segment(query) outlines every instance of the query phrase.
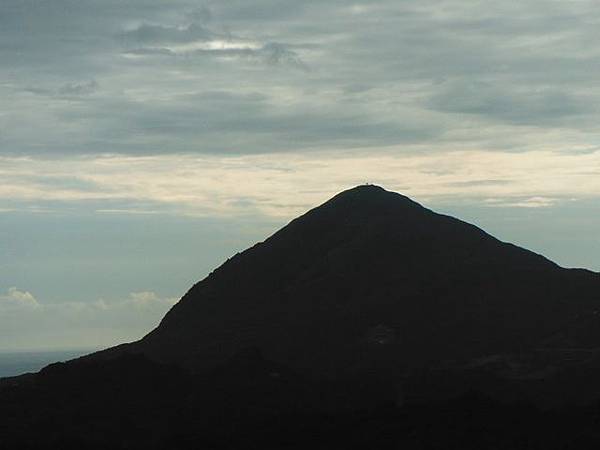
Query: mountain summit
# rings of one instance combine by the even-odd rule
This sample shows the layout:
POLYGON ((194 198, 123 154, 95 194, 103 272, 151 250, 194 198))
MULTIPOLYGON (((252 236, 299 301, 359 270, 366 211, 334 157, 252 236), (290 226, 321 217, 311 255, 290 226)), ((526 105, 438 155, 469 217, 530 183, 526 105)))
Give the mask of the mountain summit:
POLYGON ((539 255, 498 240, 473 225, 433 212, 404 196, 373 185, 363 185, 343 192, 288 224, 266 240, 234 256, 196 285, 170 310, 156 329, 139 341, 95 354, 91 358, 106 358, 123 353, 141 353, 158 362, 172 363, 197 371, 213 368, 246 348, 258 348, 266 358, 300 371, 321 377, 352 376, 372 372, 391 378, 428 365, 444 362, 467 362, 493 355, 517 354, 541 348, 600 348, 600 296, 600 276, 589 271, 564 269, 539 255))

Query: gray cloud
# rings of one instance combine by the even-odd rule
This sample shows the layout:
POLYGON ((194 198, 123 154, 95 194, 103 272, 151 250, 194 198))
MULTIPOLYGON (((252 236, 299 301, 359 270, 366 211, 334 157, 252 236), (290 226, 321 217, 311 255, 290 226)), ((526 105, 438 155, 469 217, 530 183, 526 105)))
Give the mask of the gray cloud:
MULTIPOLYGON (((283 65, 300 69, 305 71, 309 68, 293 47, 298 47, 279 42, 261 42, 260 40, 237 36, 228 31, 214 31, 196 23, 192 23, 186 26, 167 26, 148 24, 144 23, 119 35, 122 44, 127 48, 123 53, 127 55, 141 56, 206 57, 222 57, 226 58, 237 57, 265 63, 271 65, 283 65)), ((206 12, 200 11, 200 19, 206 21, 206 12)), ((195 18, 198 13, 192 14, 195 18)))
POLYGON ((308 70, 308 66, 304 63, 296 51, 292 50, 288 45, 275 42, 269 42, 262 46, 260 51, 267 63, 274 64, 286 64, 294 66, 304 70, 308 70))
POLYGON ((198 41, 207 41, 218 36, 209 30, 198 24, 193 23, 185 27, 171 27, 159 25, 143 24, 131 30, 124 31, 120 36, 126 45, 137 44, 158 44, 181 43, 186 43, 198 41))
POLYGON ((92 81, 81 83, 68 83, 60 87, 57 92, 59 95, 66 96, 82 96, 89 95, 97 91, 99 87, 98 83, 94 80, 90 80, 92 81))
POLYGON ((256 48, 242 47, 244 46, 229 48, 225 47, 221 48, 208 48, 194 49, 190 51, 186 51, 182 54, 165 47, 144 47, 127 50, 123 52, 124 55, 141 56, 158 56, 181 57, 187 58, 194 57, 200 57, 243 58, 247 60, 256 61, 271 65, 282 65, 299 69, 303 71, 310 70, 309 66, 301 59, 297 52, 291 49, 288 45, 274 42, 269 42, 256 48))
POLYGON ((442 6, 433 0, 398 2, 387 0, 365 3, 260 0, 198 3, 188 0, 161 1, 71 0, 36 3, 6 0, 0 20, 0 56, 4 63, 1 69, 0 100, 12 114, 0 117, 0 147, 5 154, 29 155, 114 153, 143 154, 200 152, 232 154, 291 151, 342 150, 352 147, 384 152, 413 142, 422 150, 443 151, 459 148, 524 151, 540 147, 549 130, 560 130, 560 137, 551 141, 555 151, 579 151, 597 141, 599 131, 595 74, 600 67, 600 58, 595 46, 599 20, 593 2, 534 1, 517 4, 492 4, 482 1, 451 0, 442 6), (206 99, 213 92, 229 92, 230 101, 206 99))
POLYGON ((23 89, 23 91, 37 95, 52 96, 59 98, 69 98, 84 97, 95 93, 99 89, 99 85, 94 79, 86 82, 76 82, 66 83, 57 88, 51 88, 30 86, 23 89))
POLYGON ((589 103, 589 99, 571 94, 568 90, 561 91, 553 89, 545 89, 533 88, 525 89, 520 92, 503 86, 495 86, 490 83, 461 80, 457 82, 446 83, 430 100, 430 106, 441 111, 479 115, 493 119, 497 119, 523 125, 554 125, 562 123, 567 119, 586 114, 595 112, 595 106, 589 103))
POLYGON ((342 111, 334 104, 315 105, 301 101, 289 106, 273 103, 271 96, 258 92, 243 93, 217 90, 200 92, 186 95, 168 96, 164 99, 141 102, 134 99, 114 99, 96 95, 77 103, 71 103, 59 113, 63 128, 48 129, 39 140, 30 139, 31 151, 41 150, 69 154, 117 153, 146 154, 199 152, 232 154, 286 151, 320 150, 327 146, 342 148, 370 147, 426 141, 443 131, 443 125, 431 126, 429 120, 421 120, 405 115, 401 124, 396 118, 371 115, 351 103, 342 111), (65 133, 71 138, 65 142, 65 133))

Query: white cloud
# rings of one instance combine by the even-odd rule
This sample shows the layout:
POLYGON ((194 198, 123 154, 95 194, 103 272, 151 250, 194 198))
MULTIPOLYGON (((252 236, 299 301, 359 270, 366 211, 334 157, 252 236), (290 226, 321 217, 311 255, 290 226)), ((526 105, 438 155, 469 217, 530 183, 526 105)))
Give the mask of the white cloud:
POLYGON ((570 154, 543 150, 520 153, 469 150, 444 153, 406 154, 392 152, 370 156, 362 152, 339 154, 321 153, 317 155, 293 154, 280 155, 275 163, 269 155, 252 155, 233 157, 178 155, 143 157, 114 156, 79 159, 45 160, 14 158, 0 158, 0 205, 13 210, 19 203, 24 209, 45 206, 50 210, 72 204, 81 209, 87 204, 98 213, 125 214, 168 214, 237 217, 250 214, 288 219, 325 200, 342 189, 366 182, 374 183, 426 202, 452 199, 493 206, 547 207, 565 200, 600 198, 600 153, 580 148, 570 154), (42 181, 34 176, 39 173, 47 174, 42 181), (72 179, 76 173, 79 183, 72 179))
POLYGON ((540 208, 551 207, 561 200, 560 199, 544 197, 528 197, 530 198, 514 199, 505 199, 489 198, 485 200, 485 204, 492 206, 503 207, 510 207, 533 208, 540 208))
POLYGON ((42 349, 48 346, 68 348, 78 347, 85 348, 95 348, 138 339, 153 329, 168 310, 176 303, 177 299, 170 297, 162 297, 152 291, 133 292, 123 298, 110 300, 100 299, 92 302, 68 301, 53 303, 40 303, 30 292, 11 287, 0 298, 0 350, 7 348, 17 348, 42 349))
POLYGON ((40 303, 37 300, 30 292, 20 290, 15 287, 9 287, 5 294, 0 295, 0 308, 20 309, 35 310, 41 307, 40 303))
POLYGON ((128 302, 139 308, 145 308, 158 306, 160 307, 167 306, 171 306, 175 304, 178 299, 174 298, 162 298, 158 296, 155 292, 149 291, 142 291, 138 292, 134 292, 130 293, 129 297, 128 302))

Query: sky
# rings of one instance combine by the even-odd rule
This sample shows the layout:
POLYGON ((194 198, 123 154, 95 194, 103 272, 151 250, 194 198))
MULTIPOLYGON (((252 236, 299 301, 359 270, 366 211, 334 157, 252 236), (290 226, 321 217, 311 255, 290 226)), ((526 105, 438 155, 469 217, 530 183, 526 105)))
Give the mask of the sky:
POLYGON ((190 287, 233 254, 263 239, 298 215, 344 189, 368 182, 402 193, 431 208, 473 222, 499 238, 532 249, 563 265, 600 271, 600 59, 600 12, 595 1, 578 0, 507 2, 469 0, 295 1, 256 0, 208 1, 168 0, 1 0, 0 11, 0 351, 104 347, 141 338, 190 287))

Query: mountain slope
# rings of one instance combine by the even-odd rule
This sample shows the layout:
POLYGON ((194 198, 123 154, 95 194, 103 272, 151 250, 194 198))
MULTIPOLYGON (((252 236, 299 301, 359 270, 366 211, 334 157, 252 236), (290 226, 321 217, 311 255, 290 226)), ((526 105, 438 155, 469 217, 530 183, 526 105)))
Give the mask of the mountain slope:
POLYGON ((322 377, 353 375, 368 372, 391 378, 440 361, 467 361, 489 355, 528 352, 541 347, 600 347, 600 321, 595 311, 600 309, 600 276, 589 271, 564 269, 539 255, 499 241, 473 225, 431 211, 401 195, 368 184, 345 191, 287 225, 265 241, 237 254, 196 285, 173 307, 155 330, 138 342, 97 354, 93 358, 103 358, 122 353, 143 353, 155 360, 201 370, 216 366, 246 347, 258 347, 268 359, 322 377))

